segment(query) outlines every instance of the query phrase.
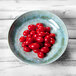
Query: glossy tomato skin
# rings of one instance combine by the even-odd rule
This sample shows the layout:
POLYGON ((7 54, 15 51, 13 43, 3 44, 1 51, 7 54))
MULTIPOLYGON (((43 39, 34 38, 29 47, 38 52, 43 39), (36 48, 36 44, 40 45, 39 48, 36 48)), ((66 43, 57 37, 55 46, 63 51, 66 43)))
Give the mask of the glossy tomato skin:
POLYGON ((35 42, 36 42, 36 38, 38 37, 38 34, 34 34, 32 37, 35 42))
POLYGON ((44 53, 48 53, 49 52, 49 48, 47 47, 42 47, 40 51, 44 53))
POLYGON ((30 34, 33 35, 37 32, 35 31, 31 31, 30 34))
POLYGON ((47 38, 50 38, 50 36, 48 35, 44 36, 47 38))
POLYGON ((26 43, 24 41, 22 44, 22 47, 25 47, 26 45, 26 43))
POLYGON ((48 34, 51 35, 49 36, 55 38, 56 35, 53 33, 48 34))
POLYGON ((23 33, 24 36, 26 36, 31 32, 29 30, 25 30, 23 33))
POLYGON ((54 44, 55 43, 55 39, 53 38, 50 39, 50 44, 54 44))
POLYGON ((49 43, 44 43, 44 46, 47 47, 51 47, 51 44, 49 43))
POLYGON ((30 34, 28 34, 27 37, 32 37, 32 35, 30 34))
POLYGON ((38 55, 39 58, 44 58, 44 53, 43 52, 39 52, 38 55))
POLYGON ((44 41, 48 43, 49 43, 50 39, 50 36, 48 35, 44 37, 44 41))
POLYGON ((34 38, 38 37, 38 35, 36 34, 34 34, 33 37, 34 38))
POLYGON ((25 46, 24 48, 23 48, 25 52, 30 52, 31 51, 30 48, 25 46))
POLYGON ((37 23, 36 25, 37 29, 39 26, 45 26, 41 23, 37 23))
POLYGON ((44 46, 44 44, 40 42, 36 42, 40 45, 40 48, 44 46))
POLYGON ((50 32, 50 27, 45 27, 45 31, 48 32, 50 32))
POLYGON ((45 36, 50 34, 49 33, 49 32, 45 32, 45 36))
POLYGON ((32 24, 31 23, 28 27, 28 29, 32 31, 36 30, 36 26, 32 24))
POLYGON ((36 53, 40 52, 40 49, 34 49, 33 52, 36 53))
POLYGON ((31 37, 27 37, 26 40, 32 42, 33 42, 33 38, 31 37))
POLYGON ((29 45, 29 48, 32 49, 39 49, 40 45, 37 43, 33 43, 29 45))
POLYGON ((26 40, 25 43, 25 45, 29 45, 33 42, 30 40, 26 40))
POLYGON ((45 40, 41 37, 37 37, 36 40, 38 42, 43 42, 45 40))
POLYGON ((23 36, 22 35, 19 39, 20 42, 24 42, 26 39, 27 38, 23 36))
POLYGON ((40 32, 44 32, 45 31, 45 27, 41 26, 38 27, 38 28, 40 32))
POLYGON ((42 32, 38 29, 36 29, 36 33, 42 32))
POLYGON ((45 36, 45 32, 40 32, 39 31, 38 36, 43 37, 45 36))

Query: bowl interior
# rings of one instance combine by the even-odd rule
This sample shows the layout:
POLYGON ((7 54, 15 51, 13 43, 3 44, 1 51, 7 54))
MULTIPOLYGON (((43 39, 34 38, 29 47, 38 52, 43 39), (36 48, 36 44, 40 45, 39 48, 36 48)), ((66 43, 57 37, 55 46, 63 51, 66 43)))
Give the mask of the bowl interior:
POLYGON ((14 22, 11 27, 9 32, 8 39, 10 47, 15 55, 20 59, 25 62, 33 64, 46 64, 51 63, 56 60, 62 55, 66 48, 68 41, 68 35, 67 30, 63 22, 60 18, 48 11, 30 11, 32 12, 28 12, 22 15, 14 21, 14 22), (21 43, 19 41, 20 36, 24 35, 23 34, 23 31, 27 29, 28 29, 28 25, 31 24, 35 24, 38 23, 42 23, 46 26, 52 27, 51 28, 50 32, 51 30, 51 32, 56 34, 56 42, 53 46, 50 51, 45 58, 41 59, 40 59, 36 56, 38 55, 32 52, 24 52, 22 46, 21 48, 21 43))

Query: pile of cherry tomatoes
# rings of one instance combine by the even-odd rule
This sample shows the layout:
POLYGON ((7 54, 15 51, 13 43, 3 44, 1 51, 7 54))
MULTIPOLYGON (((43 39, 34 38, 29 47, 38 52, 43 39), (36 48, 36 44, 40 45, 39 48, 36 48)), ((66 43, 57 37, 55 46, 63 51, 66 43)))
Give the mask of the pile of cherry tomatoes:
POLYGON ((38 53, 37 54, 39 58, 44 58, 46 54, 47 53, 51 50, 50 49, 55 42, 55 37, 56 35, 55 34, 50 32, 51 30, 51 28, 49 27, 43 27, 45 26, 41 23, 37 23, 36 25, 32 24, 28 25, 28 30, 25 30, 23 33, 23 37, 22 35, 19 39, 20 42, 22 42, 22 46, 24 51, 27 52, 29 52, 33 50, 34 53, 38 53))

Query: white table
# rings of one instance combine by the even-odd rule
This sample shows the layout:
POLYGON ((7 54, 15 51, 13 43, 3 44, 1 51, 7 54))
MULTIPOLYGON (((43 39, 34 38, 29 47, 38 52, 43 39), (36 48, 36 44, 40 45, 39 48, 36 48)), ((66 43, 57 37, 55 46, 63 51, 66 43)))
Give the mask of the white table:
POLYGON ((0 0, 0 76, 76 76, 76 0, 6 0, 8 1, 4 0, 0 0), (48 65, 39 66, 26 64, 17 58, 16 57, 11 51, 8 44, 8 32, 11 25, 16 18, 20 15, 28 11, 30 11, 31 10, 48 10, 56 14, 63 20, 67 27, 69 35, 69 43, 65 53, 63 55, 60 59, 53 63, 48 65))

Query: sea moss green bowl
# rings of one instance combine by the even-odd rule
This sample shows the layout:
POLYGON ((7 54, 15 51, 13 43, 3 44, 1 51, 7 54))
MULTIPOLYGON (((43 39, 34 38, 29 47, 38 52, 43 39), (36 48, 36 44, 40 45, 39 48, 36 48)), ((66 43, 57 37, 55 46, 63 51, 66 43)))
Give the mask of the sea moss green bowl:
POLYGON ((37 10, 39 11, 32 11, 25 13, 16 19, 13 23, 9 31, 8 38, 9 45, 12 51, 18 58, 27 63, 34 64, 47 64, 51 63, 55 61, 64 53, 68 43, 68 35, 66 27, 62 20, 57 16, 54 14, 48 11, 43 11, 37 10), (52 27, 51 28, 50 32, 51 30, 51 32, 56 34, 56 41, 55 43, 48 54, 47 55, 47 56, 42 59, 40 59, 36 56, 38 55, 32 52, 34 51, 30 52, 24 52, 22 46, 21 48, 21 43, 19 41, 20 36, 24 35, 23 34, 23 31, 27 29, 28 29, 28 25, 31 24, 35 24, 38 23, 42 23, 46 26, 52 27))

